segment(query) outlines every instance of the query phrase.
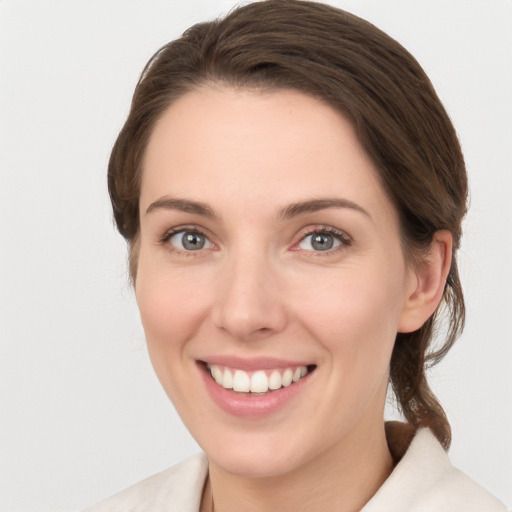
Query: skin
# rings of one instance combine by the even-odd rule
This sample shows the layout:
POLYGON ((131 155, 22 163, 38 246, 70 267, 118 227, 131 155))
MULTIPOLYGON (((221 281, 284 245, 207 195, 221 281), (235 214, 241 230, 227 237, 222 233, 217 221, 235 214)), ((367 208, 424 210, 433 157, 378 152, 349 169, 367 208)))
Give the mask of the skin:
POLYGON ((140 202, 141 227, 136 294, 151 359, 161 383, 191 433, 210 458, 210 475, 203 498, 203 510, 210 510, 212 493, 216 511, 297 510, 358 511, 372 496, 392 470, 392 460, 385 440, 383 416, 390 359, 396 332, 417 330, 432 313, 440 300, 450 262, 451 236, 439 231, 425 262, 413 265, 405 260, 395 211, 381 186, 375 167, 362 148, 349 121, 322 102, 294 91, 260 92, 204 86, 175 101, 156 124, 145 153, 140 202), (317 365, 300 392, 276 412, 262 418, 239 418, 222 411, 207 393, 197 362, 214 355, 267 356, 317 365), (349 201, 349 206, 333 206, 286 216, 282 214, 289 205, 321 198, 349 201), (205 233, 204 249, 188 252, 180 243, 181 235, 168 238, 169 230, 184 228, 205 233), (336 229, 334 250, 315 251, 309 233, 336 229), (169 198, 201 202, 215 214, 210 216, 164 203, 169 198))

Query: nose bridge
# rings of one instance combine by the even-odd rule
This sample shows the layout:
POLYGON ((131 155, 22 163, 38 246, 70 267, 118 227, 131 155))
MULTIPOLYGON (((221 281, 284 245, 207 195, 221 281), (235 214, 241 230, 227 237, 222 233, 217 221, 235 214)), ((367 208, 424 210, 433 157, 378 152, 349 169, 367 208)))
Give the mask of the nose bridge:
POLYGON ((216 299, 214 314, 214 320, 217 326, 227 331, 234 337, 241 340, 247 340, 255 335, 270 334, 282 329, 286 321, 286 316, 278 286, 277 274, 278 270, 264 249, 252 247, 251 243, 241 245, 237 250, 233 250, 226 258, 223 263, 219 278, 221 282, 219 287, 220 291, 216 299))

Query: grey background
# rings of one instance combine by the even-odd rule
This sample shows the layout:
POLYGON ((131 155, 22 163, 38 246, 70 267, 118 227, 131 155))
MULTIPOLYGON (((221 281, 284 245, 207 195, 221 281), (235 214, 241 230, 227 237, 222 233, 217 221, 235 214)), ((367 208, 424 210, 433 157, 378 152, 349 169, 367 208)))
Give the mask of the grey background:
MULTIPOLYGON (((174 463, 198 449, 167 400, 150 367, 125 265, 125 244, 113 230, 106 189, 105 169, 110 147, 126 115, 134 85, 145 62, 157 48, 193 24, 226 12, 235 4, 231 1, 213 0, 179 2, 152 0, 5 0, 0 2, 0 236, 1 506, 4 511, 24 512, 71 511, 84 507, 174 463)), ((468 307, 468 324, 464 335, 444 362, 431 373, 432 384, 451 418, 454 434, 452 461, 508 504, 512 504, 512 231, 512 99, 512 1, 506 0, 340 0, 329 2, 369 19, 403 43, 425 67, 456 125, 465 152, 471 184, 471 211, 465 223, 465 237, 460 257, 468 307)))

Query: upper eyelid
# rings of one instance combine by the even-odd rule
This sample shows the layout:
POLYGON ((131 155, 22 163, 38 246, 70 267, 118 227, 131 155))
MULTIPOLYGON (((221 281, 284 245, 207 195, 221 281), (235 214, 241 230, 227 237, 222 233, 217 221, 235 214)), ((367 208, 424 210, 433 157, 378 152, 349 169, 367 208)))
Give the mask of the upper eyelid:
POLYGON ((327 225, 314 225, 314 226, 302 228, 299 232, 300 237, 299 241, 308 236, 317 233, 327 233, 332 235, 336 235, 340 238, 346 239, 352 241, 352 237, 344 230, 327 225))
POLYGON ((210 239, 210 235, 208 234, 208 230, 205 229, 196 225, 190 224, 192 225, 183 224, 185 225, 179 225, 165 230, 161 238, 169 237, 182 232, 194 232, 199 233, 205 236, 210 239))

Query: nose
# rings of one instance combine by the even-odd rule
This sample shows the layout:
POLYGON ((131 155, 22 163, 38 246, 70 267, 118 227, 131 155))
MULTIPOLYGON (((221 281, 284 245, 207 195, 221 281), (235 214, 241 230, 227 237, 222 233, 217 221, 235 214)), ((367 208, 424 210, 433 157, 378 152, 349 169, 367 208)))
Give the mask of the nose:
POLYGON ((268 337, 284 329, 287 322, 287 312, 279 284, 278 271, 272 264, 261 255, 240 255, 231 258, 223 264, 218 275, 218 291, 212 311, 213 320, 216 327, 228 332, 233 338, 242 341, 249 341, 268 337))

